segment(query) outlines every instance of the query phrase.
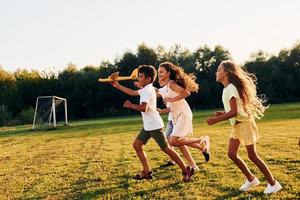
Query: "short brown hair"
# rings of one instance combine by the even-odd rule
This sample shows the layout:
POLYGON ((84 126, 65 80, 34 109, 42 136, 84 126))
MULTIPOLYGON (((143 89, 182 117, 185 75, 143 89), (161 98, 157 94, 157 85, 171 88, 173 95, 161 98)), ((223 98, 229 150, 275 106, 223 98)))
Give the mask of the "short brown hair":
POLYGON ((143 73, 147 79, 149 76, 151 79, 152 84, 155 80, 157 76, 157 72, 155 68, 156 67, 154 67, 150 65, 141 65, 140 67, 139 65, 138 72, 139 73, 143 73))

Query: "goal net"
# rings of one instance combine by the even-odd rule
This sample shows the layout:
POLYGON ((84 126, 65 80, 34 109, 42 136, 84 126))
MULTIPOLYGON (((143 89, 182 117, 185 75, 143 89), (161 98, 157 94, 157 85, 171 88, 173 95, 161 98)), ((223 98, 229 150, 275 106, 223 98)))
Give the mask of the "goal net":
POLYGON ((66 99, 55 96, 39 96, 41 97, 37 97, 35 111, 33 121, 32 129, 41 129, 54 128, 60 125, 68 125, 67 112, 67 101, 66 99))

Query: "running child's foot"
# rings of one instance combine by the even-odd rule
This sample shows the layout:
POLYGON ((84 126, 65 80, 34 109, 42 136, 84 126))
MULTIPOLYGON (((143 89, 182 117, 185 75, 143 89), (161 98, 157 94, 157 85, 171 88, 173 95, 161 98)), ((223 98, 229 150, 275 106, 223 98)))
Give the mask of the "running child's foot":
POLYGON ((265 190, 264 191, 265 194, 268 194, 275 193, 282 189, 282 187, 279 182, 275 180, 275 183, 272 187, 268 182, 268 184, 265 190))
POLYGON ((170 161, 170 159, 167 163, 160 165, 160 168, 164 168, 175 165, 176 163, 174 161, 170 161))
POLYGON ((185 182, 189 182, 191 177, 194 173, 194 169, 188 166, 186 172, 182 172, 183 176, 184 174, 183 181, 185 182))
POLYGON ((150 179, 152 179, 153 178, 152 173, 154 172, 150 171, 146 172, 144 170, 140 173, 135 175, 137 176, 133 177, 137 180, 150 179))
POLYGON ((194 166, 192 167, 194 171, 194 174, 200 171, 199 167, 198 166, 194 166))
POLYGON ((202 149, 202 153, 204 157, 206 162, 208 162, 210 159, 210 143, 209 136, 205 136, 204 139, 204 141, 205 145, 203 151, 202 149))
POLYGON ((247 178, 245 182, 239 189, 240 191, 244 191, 244 192, 249 190, 251 188, 259 185, 260 183, 260 182, 255 176, 254 179, 250 182, 247 178))

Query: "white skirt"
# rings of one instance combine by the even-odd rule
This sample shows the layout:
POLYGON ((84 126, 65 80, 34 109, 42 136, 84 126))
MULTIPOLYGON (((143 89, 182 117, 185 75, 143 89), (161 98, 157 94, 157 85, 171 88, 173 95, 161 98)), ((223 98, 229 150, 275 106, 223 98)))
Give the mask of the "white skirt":
POLYGON ((172 113, 172 116, 173 130, 171 134, 171 136, 174 136, 182 138, 187 137, 187 136, 192 134, 193 132, 193 126, 192 121, 188 116, 183 113, 179 113, 179 114, 175 116, 174 117, 172 113))

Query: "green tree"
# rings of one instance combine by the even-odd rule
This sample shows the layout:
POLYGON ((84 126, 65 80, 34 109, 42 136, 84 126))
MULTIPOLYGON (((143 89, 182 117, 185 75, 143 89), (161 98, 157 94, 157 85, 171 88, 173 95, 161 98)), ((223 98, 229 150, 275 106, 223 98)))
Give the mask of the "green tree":
POLYGON ((139 45, 137 49, 137 53, 136 57, 138 61, 137 61, 138 63, 136 64, 141 65, 143 64, 148 65, 152 65, 156 67, 156 66, 158 62, 158 57, 154 49, 150 48, 145 44, 144 43, 140 45, 139 45))
POLYGON ((12 112, 13 114, 14 108, 18 106, 19 100, 15 98, 16 94, 16 81, 15 76, 11 73, 7 71, 5 71, 0 65, 0 116, 0 125, 2 125, 6 123, 12 118, 11 114, 12 112))

